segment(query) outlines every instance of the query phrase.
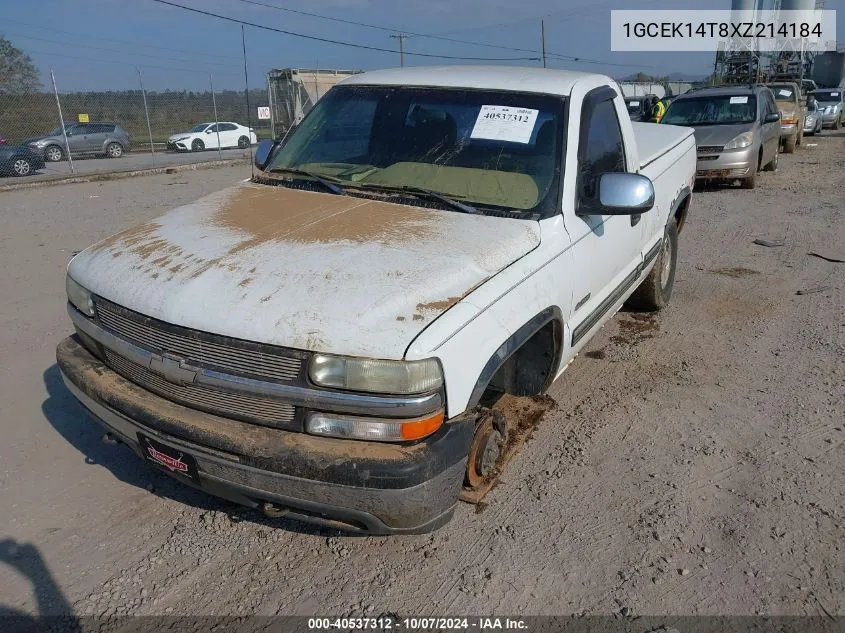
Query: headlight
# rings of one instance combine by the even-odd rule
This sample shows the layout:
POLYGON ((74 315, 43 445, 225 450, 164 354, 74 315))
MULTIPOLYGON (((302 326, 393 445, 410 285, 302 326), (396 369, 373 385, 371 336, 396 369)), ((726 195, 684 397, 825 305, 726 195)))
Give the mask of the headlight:
POLYGON ((49 141, 41 139, 43 140, 38 140, 31 143, 31 145, 33 145, 40 148, 45 146, 49 143, 47 142, 49 141))
POLYGON ((753 143, 753 132, 746 132, 737 136, 724 146, 724 150, 747 148, 753 143))
POLYGON ((189 136, 182 136, 184 137, 180 137, 176 139, 175 138, 175 142, 179 142, 185 140, 189 138, 189 136))
POLYGON ((349 390, 393 394, 410 394, 434 391, 443 385, 443 376, 439 361, 433 358, 416 361, 395 361, 345 357, 317 354, 312 357, 309 368, 309 376, 314 383, 321 386, 349 390))
POLYGON ((79 311, 88 316, 95 316, 93 300, 90 292, 76 282, 68 275, 66 277, 66 289, 69 302, 76 307, 79 311))
POLYGON ((442 410, 427 417, 405 420, 377 419, 317 412, 310 414, 306 424, 306 431, 311 434, 348 439, 356 439, 372 441, 397 442, 418 440, 430 435, 439 429, 444 421, 444 414, 442 410))

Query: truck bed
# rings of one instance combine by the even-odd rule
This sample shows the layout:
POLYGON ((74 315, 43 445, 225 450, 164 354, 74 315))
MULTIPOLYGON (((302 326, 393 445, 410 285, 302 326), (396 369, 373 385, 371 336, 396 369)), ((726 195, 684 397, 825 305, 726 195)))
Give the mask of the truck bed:
POLYGON ((639 169, 641 170, 693 135, 693 128, 640 122, 632 122, 633 129, 637 145, 640 165, 639 169))

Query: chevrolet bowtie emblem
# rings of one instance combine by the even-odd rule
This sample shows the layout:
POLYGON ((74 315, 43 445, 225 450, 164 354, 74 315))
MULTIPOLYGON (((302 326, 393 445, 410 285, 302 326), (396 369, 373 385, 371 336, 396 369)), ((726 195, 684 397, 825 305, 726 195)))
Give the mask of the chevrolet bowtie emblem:
POLYGON ((175 384, 184 385, 193 383, 197 374, 199 369, 186 364, 185 360, 178 357, 166 354, 161 355, 153 354, 150 362, 149 369, 156 374, 162 377, 168 381, 175 384))

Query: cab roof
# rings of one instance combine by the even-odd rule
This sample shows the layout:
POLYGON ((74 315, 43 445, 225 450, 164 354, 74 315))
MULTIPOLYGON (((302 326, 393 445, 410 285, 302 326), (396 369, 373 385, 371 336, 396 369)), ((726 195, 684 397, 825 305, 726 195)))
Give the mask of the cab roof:
POLYGON ((356 74, 342 81, 340 85, 374 85, 436 87, 498 90, 569 96, 573 87, 579 80, 589 77, 598 77, 615 86, 615 81, 607 76, 581 72, 564 70, 523 67, 491 66, 443 66, 441 67, 420 67, 380 70, 356 74))

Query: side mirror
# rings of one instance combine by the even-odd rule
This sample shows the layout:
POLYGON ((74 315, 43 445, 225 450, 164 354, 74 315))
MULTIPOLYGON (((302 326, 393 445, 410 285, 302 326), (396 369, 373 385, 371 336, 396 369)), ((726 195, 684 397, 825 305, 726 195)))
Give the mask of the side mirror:
POLYGON ((653 208, 655 200, 655 194, 652 181, 647 177, 640 174, 628 173, 606 173, 599 176, 598 189, 598 203, 597 208, 588 210, 587 214, 628 215, 639 215, 653 208))
POLYGON ((279 142, 269 139, 262 139, 256 147, 254 157, 254 163, 257 168, 262 171, 267 167, 274 155, 276 149, 280 146, 279 142))
POLYGON ((72 136, 73 136, 73 132, 68 130, 65 131, 65 136, 69 137, 72 136))
POLYGON ((204 132, 207 134, 212 134, 212 130, 209 129, 204 132))
POLYGON ((764 120, 765 123, 770 123, 779 121, 781 117, 779 112, 778 112, 767 114, 764 120))

